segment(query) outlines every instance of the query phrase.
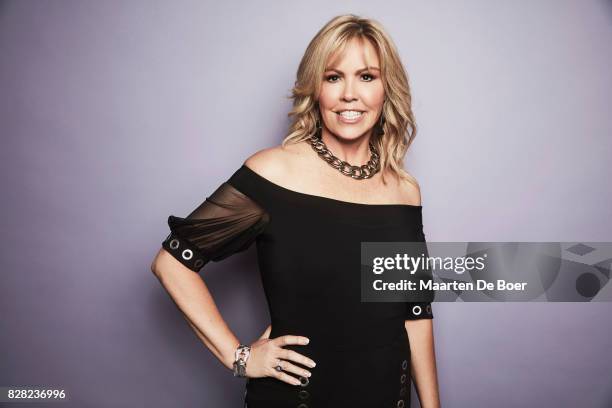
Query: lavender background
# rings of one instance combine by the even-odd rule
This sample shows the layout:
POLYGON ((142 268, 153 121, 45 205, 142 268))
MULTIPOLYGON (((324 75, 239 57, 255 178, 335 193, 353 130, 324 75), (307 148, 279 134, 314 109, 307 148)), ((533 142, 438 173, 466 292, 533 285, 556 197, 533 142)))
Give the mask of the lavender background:
MULTIPOLYGON (((244 380, 233 378, 201 344, 148 268, 167 233, 167 215, 185 215, 255 151, 280 143, 286 129, 289 93, 303 50, 317 30, 333 15, 351 12, 380 20, 395 39, 410 77, 419 132, 406 166, 421 181, 426 235, 429 241, 611 241, 612 74, 612 4, 608 1, 467 2, 363 1, 343 2, 65 1, 0 1, 0 97, 2 212, 0 307, 0 386, 55 386, 69 390, 72 407, 241 407, 244 380)), ((434 303, 436 348, 443 407, 608 407, 612 406, 612 316, 609 303, 434 303)), ((254 340, 267 326, 268 316, 252 248, 221 263, 208 265, 202 273, 231 329, 244 341, 254 340)))

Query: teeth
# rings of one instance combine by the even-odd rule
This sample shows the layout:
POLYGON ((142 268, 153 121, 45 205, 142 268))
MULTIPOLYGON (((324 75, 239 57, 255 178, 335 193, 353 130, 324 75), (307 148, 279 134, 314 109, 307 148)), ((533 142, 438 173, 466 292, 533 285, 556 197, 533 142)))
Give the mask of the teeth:
POLYGON ((362 114, 362 112, 356 111, 342 111, 344 112, 340 112, 340 115, 345 118, 350 119, 354 119, 361 116, 362 114))

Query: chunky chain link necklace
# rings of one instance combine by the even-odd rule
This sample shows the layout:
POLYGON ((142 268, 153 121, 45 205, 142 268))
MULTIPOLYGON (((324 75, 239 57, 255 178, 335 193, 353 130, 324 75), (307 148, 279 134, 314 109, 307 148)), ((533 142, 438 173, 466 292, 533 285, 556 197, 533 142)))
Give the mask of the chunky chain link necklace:
POLYGON ((310 137, 310 142, 312 147, 323 160, 346 176, 349 176, 355 179, 366 179, 370 178, 380 170, 379 154, 376 148, 370 140, 369 145, 371 156, 369 160, 365 165, 356 166, 340 159, 331 153, 323 141, 320 128, 319 131, 310 137))

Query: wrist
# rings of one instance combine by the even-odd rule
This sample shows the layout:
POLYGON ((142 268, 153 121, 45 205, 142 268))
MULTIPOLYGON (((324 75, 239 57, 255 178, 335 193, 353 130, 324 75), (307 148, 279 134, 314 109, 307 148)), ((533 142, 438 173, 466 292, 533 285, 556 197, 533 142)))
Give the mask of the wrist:
POLYGON ((233 364, 235 360, 235 353, 240 343, 237 339, 234 339, 228 349, 226 349, 223 355, 223 363, 228 370, 233 371, 233 364))
POLYGON ((239 344, 235 352, 235 356, 233 364, 233 375, 237 377, 246 377, 246 369, 248 360, 250 356, 250 346, 246 344, 239 344))

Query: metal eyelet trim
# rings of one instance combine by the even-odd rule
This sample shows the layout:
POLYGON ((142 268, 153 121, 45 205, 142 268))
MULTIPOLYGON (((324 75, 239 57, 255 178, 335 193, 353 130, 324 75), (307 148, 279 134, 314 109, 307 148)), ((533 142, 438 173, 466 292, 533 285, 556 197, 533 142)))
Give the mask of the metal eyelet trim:
POLYGON ((406 370, 407 368, 407 360, 403 360, 402 362, 402 366, 401 364, 403 370, 406 370))
POLYGON ((405 400, 401 399, 399 400, 398 400, 397 404, 397 408, 404 408, 404 401, 405 400))
POLYGON ((308 391, 304 390, 301 390, 300 392, 299 390, 298 397, 302 400, 308 399, 309 395, 308 391))
POLYGON ((406 379, 406 374, 402 374, 400 378, 400 380, 402 384, 405 383, 406 379))
POLYGON ((190 260, 193 256, 193 252, 189 249, 185 249, 182 253, 182 255, 183 259, 188 260, 190 260))
POLYGON ((300 386, 304 387, 308 385, 309 384, 309 380, 307 377, 299 376, 300 386))
POLYGON ((172 239, 169 244, 170 248, 173 249, 173 250, 178 248, 179 247, 179 243, 178 239, 174 238, 176 239, 172 239))
POLYGON ((426 312, 429 314, 431 314, 431 305, 427 305, 426 308, 426 312))
POLYGON ((194 266, 196 268, 200 268, 204 263, 205 262, 201 259, 199 259, 195 261, 194 266))
POLYGON ((421 314, 422 310, 420 306, 417 305, 412 308, 412 313, 417 316, 421 314))

